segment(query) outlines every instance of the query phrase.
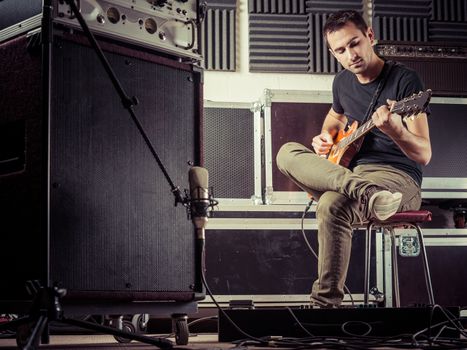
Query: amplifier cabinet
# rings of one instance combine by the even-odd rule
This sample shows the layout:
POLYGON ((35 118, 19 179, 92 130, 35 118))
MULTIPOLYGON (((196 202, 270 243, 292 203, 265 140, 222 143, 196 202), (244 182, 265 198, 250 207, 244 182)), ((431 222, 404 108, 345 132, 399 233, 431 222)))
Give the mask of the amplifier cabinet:
MULTIPOLYGON (((184 207, 173 207, 174 198, 164 176, 125 109, 93 50, 78 36, 55 37, 52 51, 51 112, 49 121, 41 115, 41 57, 37 52, 28 50, 25 37, 20 37, 0 45, 1 80, 0 101, 3 109, 0 119, 0 201, 2 258, 7 266, 2 273, 0 301, 30 300, 24 286, 27 280, 39 280, 43 283, 58 284, 68 290, 67 300, 143 301, 166 300, 185 302, 204 297, 200 281, 200 266, 193 225, 187 218, 184 207)), ((188 161, 199 165, 202 104, 202 72, 188 65, 166 59, 148 51, 140 51, 115 42, 101 42, 113 68, 129 95, 138 97, 135 111, 174 183, 188 187, 188 161)))
MULTIPOLYGON (((252 205, 216 211, 210 220, 206 232, 206 275, 208 284, 220 305, 228 305, 229 301, 252 300, 256 306, 291 305, 309 305, 309 296, 312 285, 317 277, 317 260, 307 246, 301 231, 301 222, 304 206, 294 205, 252 205)), ((354 235, 350 265, 346 283, 356 304, 361 304, 363 300, 365 235, 364 231, 356 231, 354 235)), ((383 275, 377 272, 377 266, 381 266, 382 254, 381 234, 376 233, 372 254, 373 269, 371 285, 383 290, 383 275)), ((317 253, 317 226, 315 218, 315 206, 312 206, 304 221, 305 235, 313 248, 317 253)), ((200 307, 212 306, 210 299, 199 303, 200 307)), ((346 294, 344 301, 347 304, 351 303, 350 295, 346 294)))
MULTIPOLYGON (((332 96, 330 92, 322 91, 271 90, 266 90, 261 99, 263 107, 265 130, 265 197, 266 203, 283 204, 299 204, 308 202, 307 195, 280 172, 277 167, 275 158, 281 146, 287 142, 292 141, 298 142, 311 147, 311 139, 320 132, 324 118, 332 104, 332 96)), ((424 176, 422 184, 422 197, 427 200, 437 200, 449 198, 467 198, 467 171, 465 162, 458 160, 463 158, 463 150, 467 149, 467 140, 464 136, 463 130, 467 130, 467 98, 433 97, 430 105, 431 113, 429 118, 430 134, 433 151, 432 161, 423 170, 424 176)))

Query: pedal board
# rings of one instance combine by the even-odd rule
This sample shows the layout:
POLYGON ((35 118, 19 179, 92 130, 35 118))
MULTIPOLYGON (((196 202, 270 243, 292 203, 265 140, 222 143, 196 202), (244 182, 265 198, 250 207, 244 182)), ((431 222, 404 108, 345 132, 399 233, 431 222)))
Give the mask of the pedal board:
MULTIPOLYGON (((406 308, 358 308, 324 309, 278 308, 265 308, 249 310, 245 309, 227 309, 219 313, 219 342, 229 342, 246 338, 231 323, 226 317, 225 314, 243 331, 255 337, 273 336, 292 337, 306 337, 311 336, 304 331, 302 327, 315 336, 332 336, 336 337, 345 336, 379 336, 386 337, 404 334, 413 334, 428 327, 447 320, 446 315, 438 308, 434 309, 430 307, 410 307, 406 308)), ((460 307, 449 307, 444 309, 453 320, 460 317, 460 307)), ((461 334, 456 330, 446 330, 442 332, 442 337, 459 338, 461 334)), ((437 332, 441 328, 437 327, 432 332, 437 332)))

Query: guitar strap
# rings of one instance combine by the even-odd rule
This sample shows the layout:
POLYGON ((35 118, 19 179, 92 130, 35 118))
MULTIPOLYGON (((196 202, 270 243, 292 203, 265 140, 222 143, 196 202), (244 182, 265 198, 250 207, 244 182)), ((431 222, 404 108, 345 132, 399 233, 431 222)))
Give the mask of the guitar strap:
POLYGON ((390 72, 395 64, 395 62, 390 60, 386 61, 385 60, 385 65, 384 65, 381 79, 374 93, 371 101, 366 112, 365 117, 362 122, 361 124, 362 124, 369 120, 374 110, 377 101, 382 91, 388 76, 390 72))
MULTIPOLYGON (((371 100, 370 105, 369 105, 364 118, 360 125, 362 125, 370 119, 375 107, 377 101, 384 87, 386 81, 389 74, 396 62, 388 60, 389 61, 385 61, 385 65, 384 65, 381 78, 371 100)), ((359 151, 363 143, 364 137, 359 138, 353 145, 355 152, 359 151)))

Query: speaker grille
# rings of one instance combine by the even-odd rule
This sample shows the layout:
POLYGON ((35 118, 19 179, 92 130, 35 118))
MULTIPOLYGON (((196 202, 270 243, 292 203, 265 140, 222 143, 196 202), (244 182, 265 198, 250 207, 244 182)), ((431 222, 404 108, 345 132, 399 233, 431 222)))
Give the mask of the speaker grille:
POLYGON ((215 197, 222 198, 236 198, 247 199, 252 197, 255 191, 254 184, 254 136, 253 113, 250 109, 244 108, 220 108, 210 107, 204 109, 204 133, 205 137, 204 144, 204 149, 205 163, 210 173, 210 184, 213 188, 215 197))
MULTIPOLYGON (((68 289, 90 291, 190 291, 195 279, 195 253, 193 227, 182 207, 173 207, 174 199, 167 182, 126 111, 122 108, 120 100, 91 48, 63 40, 54 51, 52 116, 51 131, 51 279, 62 283, 68 289)), ((194 73, 114 53, 108 53, 108 59, 130 96, 137 96, 140 103, 135 107, 135 111, 174 183, 187 187, 187 161, 198 162, 197 142, 198 138, 199 103, 196 99, 199 77, 194 73)))

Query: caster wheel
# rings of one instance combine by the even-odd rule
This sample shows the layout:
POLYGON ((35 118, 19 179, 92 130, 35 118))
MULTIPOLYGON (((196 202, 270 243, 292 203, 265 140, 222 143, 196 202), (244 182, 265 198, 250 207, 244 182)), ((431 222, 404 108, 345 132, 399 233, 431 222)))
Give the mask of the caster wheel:
POLYGON ((189 340, 189 332, 188 325, 186 317, 185 319, 179 319, 175 320, 175 325, 174 323, 175 329, 174 328, 175 333, 175 337, 176 343, 178 345, 187 345, 189 340))
POLYGON ((137 332, 141 332, 142 333, 146 331, 147 327, 148 320, 149 318, 149 314, 137 314, 133 315, 131 322, 135 328, 137 332))
MULTIPOLYGON (((124 320, 122 322, 122 331, 128 333, 135 333, 136 331, 136 330, 134 326, 130 321, 124 320)), ((115 340, 120 343, 130 343, 131 341, 131 339, 119 336, 114 336, 115 340)))

